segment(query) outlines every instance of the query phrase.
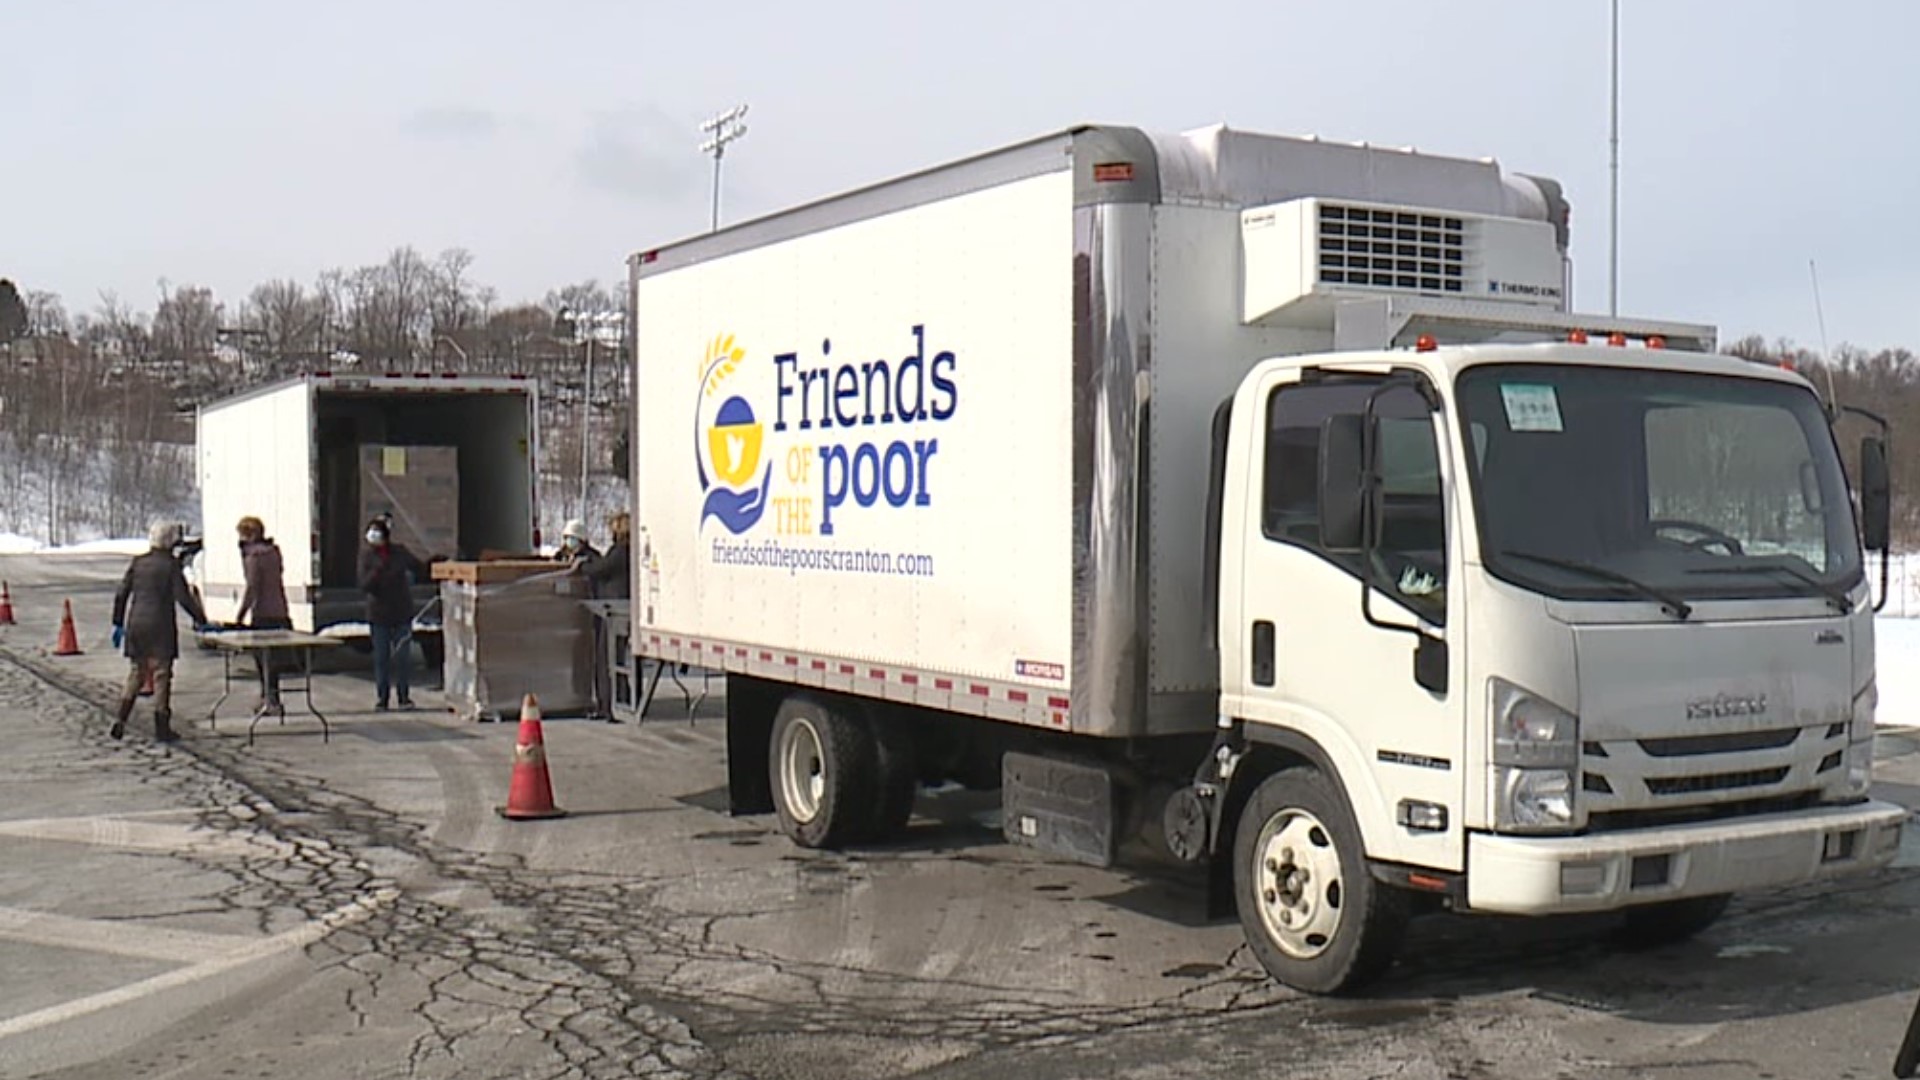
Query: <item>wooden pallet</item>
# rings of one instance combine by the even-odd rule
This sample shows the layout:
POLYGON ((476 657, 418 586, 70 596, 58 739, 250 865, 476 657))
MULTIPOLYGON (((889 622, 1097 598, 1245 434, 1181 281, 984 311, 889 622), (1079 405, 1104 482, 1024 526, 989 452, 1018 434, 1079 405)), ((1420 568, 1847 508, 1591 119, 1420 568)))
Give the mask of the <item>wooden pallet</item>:
POLYGON ((548 560, 520 559, 505 559, 480 562, 461 562, 449 561, 432 564, 432 580, 481 585, 509 582, 540 574, 565 572, 567 563, 548 560))

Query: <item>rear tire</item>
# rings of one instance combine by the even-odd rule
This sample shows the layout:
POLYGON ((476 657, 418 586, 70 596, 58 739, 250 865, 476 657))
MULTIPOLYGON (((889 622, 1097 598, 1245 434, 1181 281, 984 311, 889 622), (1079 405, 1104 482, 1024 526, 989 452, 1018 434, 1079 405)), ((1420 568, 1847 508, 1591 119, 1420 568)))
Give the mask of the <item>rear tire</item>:
POLYGON ((905 832, 912 813, 919 785, 917 752, 912 737, 895 724, 877 717, 872 724, 876 751, 878 800, 872 825, 872 838, 883 843, 897 839, 905 832))
POLYGON ((1725 913, 1731 899, 1729 894, 1688 898, 1628 908, 1618 935, 1621 941, 1630 948, 1652 948, 1679 943, 1695 936, 1709 927, 1725 913))
POLYGON ((798 694, 784 698, 776 714, 770 737, 769 775, 775 809, 783 831, 800 847, 833 849, 869 836, 875 820, 877 784, 877 751, 868 725, 811 695, 798 694))
POLYGON ((1324 775, 1312 768, 1291 768, 1269 777, 1255 790, 1238 820, 1234 849, 1234 893, 1243 931, 1254 955, 1273 978, 1291 987, 1314 994, 1338 994, 1360 988, 1390 967, 1402 940, 1410 911, 1406 895, 1371 878, 1357 828, 1343 797, 1324 775))

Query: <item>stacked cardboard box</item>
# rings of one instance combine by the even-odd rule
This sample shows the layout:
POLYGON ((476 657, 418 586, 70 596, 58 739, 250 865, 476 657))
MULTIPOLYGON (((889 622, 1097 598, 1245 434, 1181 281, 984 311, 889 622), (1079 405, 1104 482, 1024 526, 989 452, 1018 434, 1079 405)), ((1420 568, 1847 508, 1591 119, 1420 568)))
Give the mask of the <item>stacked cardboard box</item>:
POLYGON ((362 523, 382 514, 391 515, 393 527, 392 539, 423 559, 434 556, 457 557, 459 507, 458 454, 454 447, 365 445, 360 450, 359 492, 362 523))
POLYGON ((441 588, 445 650, 444 685, 448 706, 465 719, 516 719, 525 694, 533 693, 546 714, 589 712, 593 705, 594 638, 583 579, 568 574, 564 565, 548 561, 440 562, 432 571, 441 588))

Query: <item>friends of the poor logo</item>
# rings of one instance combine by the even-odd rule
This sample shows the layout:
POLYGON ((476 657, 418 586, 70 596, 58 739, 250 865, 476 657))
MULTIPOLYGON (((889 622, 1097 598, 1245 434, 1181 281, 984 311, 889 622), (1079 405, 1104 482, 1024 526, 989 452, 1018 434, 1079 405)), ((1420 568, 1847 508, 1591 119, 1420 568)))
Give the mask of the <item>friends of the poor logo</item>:
POLYGON ((956 354, 947 350, 928 355, 924 326, 911 327, 911 351, 899 357, 834 363, 832 340, 822 341, 817 358, 803 359, 797 351, 774 354, 770 364, 758 363, 729 334, 716 338, 706 349, 696 415, 696 464, 705 497, 700 522, 712 517, 737 536, 754 527, 771 507, 778 534, 831 536, 855 509, 918 507, 932 505, 931 468, 939 447, 936 426, 954 416, 959 401, 956 354), (767 439, 764 417, 771 413, 773 438, 767 439))

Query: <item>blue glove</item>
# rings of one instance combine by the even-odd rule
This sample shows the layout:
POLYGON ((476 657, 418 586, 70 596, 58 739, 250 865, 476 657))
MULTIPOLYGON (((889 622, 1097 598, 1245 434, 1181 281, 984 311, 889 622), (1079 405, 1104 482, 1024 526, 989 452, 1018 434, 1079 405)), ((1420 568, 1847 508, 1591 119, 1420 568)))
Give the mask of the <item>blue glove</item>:
POLYGON ((117 649, 122 646, 124 638, 124 631, 123 626, 119 624, 115 624, 112 629, 111 636, 111 642, 113 647, 117 649))

